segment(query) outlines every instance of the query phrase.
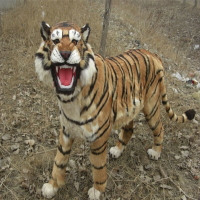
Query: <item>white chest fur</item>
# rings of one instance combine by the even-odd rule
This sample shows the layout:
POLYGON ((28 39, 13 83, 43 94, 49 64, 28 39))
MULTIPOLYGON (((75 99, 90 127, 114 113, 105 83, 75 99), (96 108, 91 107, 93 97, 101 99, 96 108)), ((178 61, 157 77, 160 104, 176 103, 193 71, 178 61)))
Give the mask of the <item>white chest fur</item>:
POLYGON ((99 127, 95 121, 91 121, 90 123, 90 117, 88 114, 88 118, 82 118, 80 115, 80 106, 78 98, 72 102, 65 103, 59 102, 59 106, 61 113, 60 117, 61 127, 63 127, 64 126, 67 133, 71 135, 69 136, 74 138, 76 137, 80 137, 85 140, 92 140, 96 138, 90 137, 91 136, 96 132, 99 127))
POLYGON ((83 137, 83 131, 81 127, 82 126, 77 125, 77 124, 70 121, 68 119, 79 122, 81 121, 80 114, 80 107, 79 107, 76 99, 74 102, 70 102, 66 103, 59 102, 59 108, 61 113, 60 116, 61 127, 63 127, 64 126, 67 133, 71 135, 71 137, 83 137))

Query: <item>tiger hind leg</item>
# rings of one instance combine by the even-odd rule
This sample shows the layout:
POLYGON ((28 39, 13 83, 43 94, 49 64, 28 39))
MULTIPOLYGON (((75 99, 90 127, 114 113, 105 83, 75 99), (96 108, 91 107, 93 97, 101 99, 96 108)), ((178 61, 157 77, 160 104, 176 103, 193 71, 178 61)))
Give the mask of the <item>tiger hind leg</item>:
POLYGON ((124 150, 129 140, 130 140, 133 133, 133 121, 132 121, 130 122, 129 123, 129 124, 123 127, 122 128, 120 133, 119 134, 119 138, 116 144, 116 146, 110 148, 110 152, 109 153, 112 158, 116 158, 120 157, 124 150))
POLYGON ((150 103, 147 103, 144 108, 143 111, 145 115, 146 121, 147 121, 149 126, 153 133, 154 141, 153 147, 147 151, 148 155, 150 159, 157 160, 159 159, 161 155, 163 139, 164 135, 164 130, 160 117, 160 102, 158 101, 156 102, 155 100, 156 104, 152 107, 151 105, 150 107, 150 103))
POLYGON ((49 182, 44 184, 42 188, 42 192, 43 196, 47 198, 51 198, 55 196, 57 192, 59 187, 63 186, 65 182, 66 166, 68 162, 69 156, 74 139, 70 138, 68 134, 66 133, 64 127, 60 134, 59 139, 59 144, 57 150, 56 156, 54 162, 52 174, 52 178, 49 182))

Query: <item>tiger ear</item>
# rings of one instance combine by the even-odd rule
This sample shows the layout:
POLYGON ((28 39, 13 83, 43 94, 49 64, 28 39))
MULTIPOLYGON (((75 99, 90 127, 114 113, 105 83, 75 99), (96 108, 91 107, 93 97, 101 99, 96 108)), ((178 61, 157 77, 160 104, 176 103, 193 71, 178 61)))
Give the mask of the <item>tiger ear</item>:
POLYGON ((90 34, 90 30, 91 30, 88 23, 82 27, 81 30, 83 41, 85 41, 87 43, 88 42, 88 38, 90 34))
POLYGON ((51 29, 50 25, 43 21, 42 20, 41 25, 40 32, 43 39, 45 42, 48 38, 49 40, 50 32, 50 27, 51 29))

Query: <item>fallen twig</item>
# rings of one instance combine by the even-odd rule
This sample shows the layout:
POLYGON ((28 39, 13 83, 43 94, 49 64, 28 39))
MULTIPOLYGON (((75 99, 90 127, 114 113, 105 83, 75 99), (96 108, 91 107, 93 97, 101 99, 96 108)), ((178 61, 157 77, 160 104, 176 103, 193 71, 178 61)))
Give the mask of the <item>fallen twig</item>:
POLYGON ((188 198, 194 200, 198 200, 194 198, 187 195, 181 187, 174 182, 171 178, 167 176, 165 172, 161 166, 159 166, 159 169, 161 174, 164 178, 168 178, 178 189, 181 193, 182 193, 188 198))

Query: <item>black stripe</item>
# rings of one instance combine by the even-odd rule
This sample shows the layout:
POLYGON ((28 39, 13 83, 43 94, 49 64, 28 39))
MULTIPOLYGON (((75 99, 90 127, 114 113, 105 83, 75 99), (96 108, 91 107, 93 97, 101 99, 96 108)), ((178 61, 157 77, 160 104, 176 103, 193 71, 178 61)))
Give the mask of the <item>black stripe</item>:
POLYGON ((63 133, 68 139, 70 136, 70 134, 66 133, 65 127, 63 125, 63 133))
POLYGON ((95 141, 102 137, 106 131, 110 128, 110 122, 108 125, 102 133, 96 138, 95 138, 94 142, 95 141))
POLYGON ((83 114, 83 112, 88 111, 88 110, 93 103, 98 91, 98 88, 94 95, 92 99, 91 100, 90 104, 88 106, 84 106, 80 113, 81 116, 83 114))
POLYGON ((152 113, 151 117, 147 119, 146 117, 146 120, 149 121, 153 118, 157 111, 159 106, 156 106, 158 107, 154 107, 156 108, 154 112, 152 113))
POLYGON ((67 166, 67 164, 61 164, 59 165, 55 162, 57 161, 54 162, 57 167, 61 169, 65 169, 67 166))
MULTIPOLYGON (((90 88, 86 97, 85 98, 89 97, 94 88, 94 87, 96 83, 97 77, 97 73, 95 73, 95 78, 94 76, 95 79, 93 83, 91 85, 90 83, 90 88)), ((98 69, 96 67, 96 69, 98 73, 98 69)), ((95 64, 95 66, 96 66, 96 65, 95 64)))
MULTIPOLYGON (((82 69, 86 69, 88 67, 89 63, 89 59, 92 59, 94 62, 94 57, 88 52, 86 56, 86 58, 84 58, 85 64, 82 68, 82 69)), ((88 49, 84 49, 85 51, 88 49)))
POLYGON ((168 118, 172 119, 174 116, 174 112, 173 115, 170 117, 168 118))
POLYGON ((131 69, 131 65, 130 64, 124 56, 120 54, 120 55, 117 56, 117 58, 123 61, 127 69, 130 79, 132 80, 132 74, 129 69, 129 68, 126 63, 127 62, 131 69))
MULTIPOLYGON (((115 70, 111 64, 112 63, 107 62, 107 63, 110 67, 108 68, 111 69, 114 73, 115 79, 115 83, 113 83, 112 97, 114 97, 114 96, 116 89, 118 80, 116 71, 115 70)), ((111 74, 113 74, 112 71, 111 74)))
POLYGON ((35 56, 36 57, 43 59, 44 59, 44 54, 42 53, 36 53, 35 56))
POLYGON ((161 146, 162 144, 163 143, 159 144, 158 143, 154 145, 157 146, 161 146))
POLYGON ((97 131, 91 136, 86 139, 89 141, 88 139, 90 139, 96 135, 97 133, 98 135, 98 133, 105 125, 109 120, 109 118, 108 118, 101 127, 99 127, 97 131))
POLYGON ((157 127, 160 122, 160 120, 158 120, 155 125, 156 126, 151 127, 151 130, 154 131, 157 127))
POLYGON ((161 69, 157 71, 156 70, 156 75, 151 77, 153 78, 151 79, 149 84, 148 85, 146 92, 146 95, 149 89, 152 85, 156 79, 158 74, 164 70, 161 69))
POLYGON ((162 104, 165 105, 166 105, 168 101, 162 101, 162 104))
POLYGON ((65 152, 63 150, 61 144, 60 146, 59 144, 58 149, 60 152, 61 153, 65 156, 65 155, 69 155, 71 151, 71 149, 65 152))
POLYGON ((170 108, 166 108, 166 111, 168 114, 171 108, 169 107, 170 108))
POLYGON ((122 127, 123 130, 127 132, 129 131, 133 132, 134 129, 132 128, 128 128, 122 127))
POLYGON ((116 64, 117 67, 118 65, 118 69, 119 68, 122 75, 122 99, 124 97, 125 89, 125 72, 124 74, 123 68, 119 62, 117 61, 115 57, 110 57, 112 58, 107 58, 116 64))
POLYGON ((90 150, 93 151, 97 151, 101 149, 106 143, 107 145, 107 141, 105 141, 100 147, 93 149, 90 150))
POLYGON ((109 97, 109 93, 107 93, 108 95, 105 101, 101 107, 100 108, 96 115, 94 117, 82 122, 71 119, 65 115, 67 114, 64 113, 64 111, 62 111, 63 114, 67 120, 75 124, 81 126, 79 125, 84 125, 89 123, 95 120, 103 108, 107 101, 109 97))
POLYGON ((107 179, 105 181, 101 182, 95 182, 95 184, 102 185, 106 183, 107 179))
MULTIPOLYGON (((182 123, 186 122, 185 121, 185 119, 183 115, 182 117, 182 123)), ((177 116, 177 120, 178 122, 178 118, 177 116)))
POLYGON ((49 52, 49 49, 45 47, 43 47, 43 51, 48 52, 49 52))
MULTIPOLYGON (((66 103, 74 101, 79 94, 80 93, 77 94, 68 100, 62 100, 60 96, 58 94, 57 97, 59 100, 60 101, 63 103, 66 103)), ((81 90, 82 90, 82 89, 81 88, 81 90)))
POLYGON ((157 105, 160 99, 160 96, 158 96, 158 98, 154 106, 151 111, 147 116, 146 114, 146 119, 147 119, 149 115, 150 117, 156 108, 158 109, 158 106, 157 105))
POLYGON ((98 167, 97 167, 93 165, 92 166, 94 169, 99 170, 104 169, 102 168, 106 167, 106 163, 105 165, 98 167))
POLYGON ((163 76, 161 77, 160 77, 155 88, 153 93, 150 98, 151 99, 156 92, 157 88, 159 84, 162 80, 164 76, 163 76))
POLYGON ((127 53, 126 51, 127 55, 128 55, 133 59, 134 65, 136 69, 138 80, 138 84, 140 81, 140 69, 137 67, 140 67, 140 65, 139 61, 137 57, 132 51, 128 51, 127 53), (137 60, 137 65, 136 63, 137 60))
POLYGON ((108 91, 108 85, 107 81, 104 85, 103 93, 100 98, 99 101, 96 106, 98 107, 96 108, 98 108, 102 101, 108 91))
POLYGON ((145 85, 146 85, 148 78, 150 70, 150 62, 147 56, 138 49, 138 50, 135 51, 142 56, 145 63, 146 69, 146 78, 145 76, 146 81, 145 85), (147 61, 148 59, 148 63, 147 61))
POLYGON ((126 143, 120 139, 117 140, 124 146, 126 146, 126 143))
POLYGON ((133 92, 134 90, 133 95, 134 95, 133 98, 133 102, 134 106, 136 106, 135 99, 135 95, 136 91, 135 88, 135 84, 134 82, 133 92))
POLYGON ((107 148, 107 145, 106 145, 103 150, 99 152, 91 151, 91 153, 95 155, 99 155, 103 153, 107 148))
MULTIPOLYGON (((115 102, 112 107, 113 107, 112 110, 114 115, 113 118, 114 123, 115 122, 117 115, 117 103, 115 102), (115 107, 116 107, 116 108, 115 109, 115 107)), ((116 98, 117 100, 117 97, 116 98)))
POLYGON ((44 71, 45 70, 50 70, 52 67, 52 65, 49 66, 48 64, 43 64, 44 71))
POLYGON ((154 135, 154 137, 159 137, 161 135, 162 131, 162 125, 161 127, 158 135, 154 135))

